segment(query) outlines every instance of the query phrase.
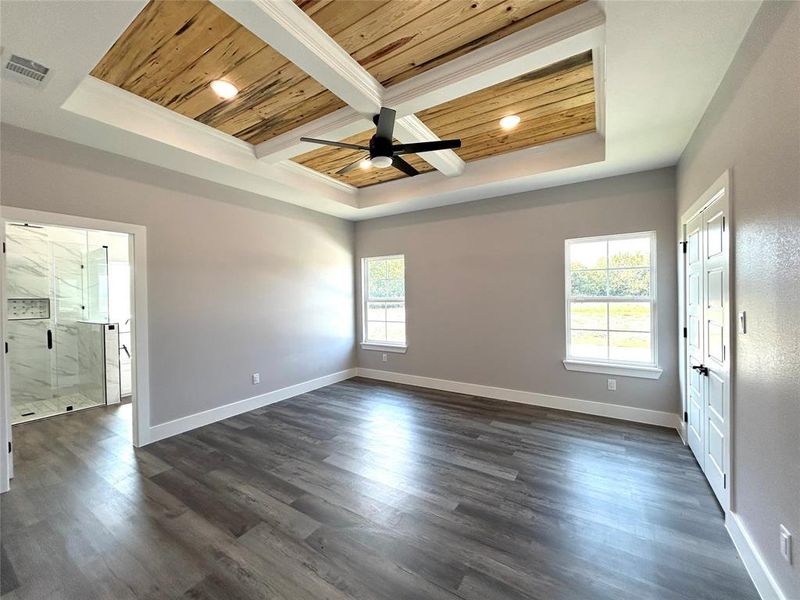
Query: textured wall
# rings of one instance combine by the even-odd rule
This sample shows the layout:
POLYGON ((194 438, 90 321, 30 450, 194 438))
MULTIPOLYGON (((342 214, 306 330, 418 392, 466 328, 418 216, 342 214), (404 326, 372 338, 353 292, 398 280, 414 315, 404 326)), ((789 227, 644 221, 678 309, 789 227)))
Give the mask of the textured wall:
POLYGON ((78 145, 4 126, 2 133, 2 187, 3 205, 138 224, 147 226, 151 403, 151 420, 153 425, 353 367, 353 225, 348 222, 208 183, 78 145), (261 372, 261 385, 250 385, 250 373, 261 372))
POLYGON ((800 549, 797 542, 800 532, 800 2, 764 2, 726 76, 678 165, 678 215, 682 214, 725 169, 731 169, 734 270, 734 312, 747 311, 748 333, 737 335, 733 406, 733 510, 738 513, 788 598, 800 598, 800 549), (795 567, 781 559, 778 542, 779 522, 793 530, 795 541, 795 567))

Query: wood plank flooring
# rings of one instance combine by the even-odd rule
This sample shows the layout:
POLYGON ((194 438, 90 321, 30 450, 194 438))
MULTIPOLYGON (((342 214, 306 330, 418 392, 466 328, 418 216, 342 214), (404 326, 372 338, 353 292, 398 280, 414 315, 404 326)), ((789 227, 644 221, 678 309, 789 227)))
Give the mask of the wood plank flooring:
POLYGON ((14 427, 16 474, 11 491, 1 497, 3 599, 188 598, 214 600, 259 599, 527 599, 754 599, 758 597, 723 526, 723 518, 695 462, 672 430, 423 389, 353 379, 135 450, 130 447, 130 406, 94 409, 14 427))

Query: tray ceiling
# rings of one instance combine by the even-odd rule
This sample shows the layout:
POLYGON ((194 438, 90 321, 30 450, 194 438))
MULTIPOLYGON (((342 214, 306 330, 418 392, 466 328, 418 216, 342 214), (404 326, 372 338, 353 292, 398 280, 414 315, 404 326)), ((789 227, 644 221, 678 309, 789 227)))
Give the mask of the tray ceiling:
MULTIPOLYGON (((90 73, 95 77, 252 144, 258 144, 345 107, 345 103, 208 0, 151 0, 90 73), (241 91, 234 99, 222 102, 208 86, 211 80, 225 78, 241 91)), ((580 4, 583 0, 382 0, 294 0, 308 16, 384 85, 391 85, 437 66, 580 4)))
MULTIPOLYGON (((441 139, 462 138, 462 148, 455 150, 465 162, 498 155, 589 132, 595 131, 595 95, 591 52, 587 52, 547 67, 462 97, 416 114, 441 139), (518 115, 521 119, 520 124, 511 131, 502 130, 498 120, 507 115, 518 115)), ((293 161, 357 187, 363 187, 408 176, 395 169, 358 169, 343 176, 335 175, 337 170, 357 160, 364 153, 336 148, 326 147, 297 156, 293 161)), ((414 154, 404 157, 421 172, 432 171, 432 167, 414 154)), ((349 143, 366 144, 375 131, 371 130, 344 140, 349 143)))

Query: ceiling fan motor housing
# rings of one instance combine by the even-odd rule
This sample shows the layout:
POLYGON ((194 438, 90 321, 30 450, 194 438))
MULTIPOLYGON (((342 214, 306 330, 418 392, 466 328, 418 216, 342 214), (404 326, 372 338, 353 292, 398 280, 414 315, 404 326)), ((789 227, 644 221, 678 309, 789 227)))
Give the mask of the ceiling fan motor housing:
POLYGON ((373 158, 377 156, 381 156, 392 157, 393 155, 392 140, 381 138, 374 134, 370 140, 370 158, 373 158))

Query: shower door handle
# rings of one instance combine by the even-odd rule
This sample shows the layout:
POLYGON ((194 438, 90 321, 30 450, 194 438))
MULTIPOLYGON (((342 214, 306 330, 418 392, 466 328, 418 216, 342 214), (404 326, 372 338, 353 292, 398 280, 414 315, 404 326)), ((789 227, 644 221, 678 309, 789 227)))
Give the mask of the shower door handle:
POLYGON ((52 331, 48 329, 47 332, 47 346, 49 350, 52 349, 53 346, 52 331))

